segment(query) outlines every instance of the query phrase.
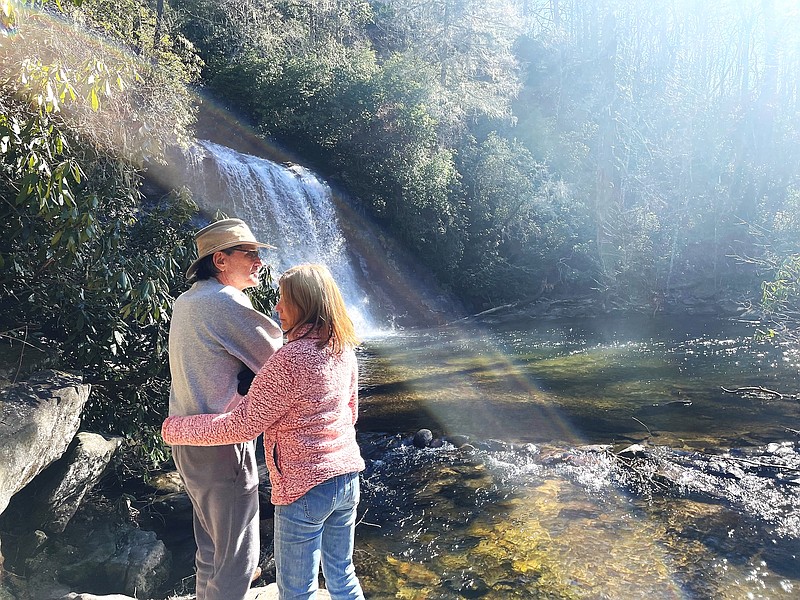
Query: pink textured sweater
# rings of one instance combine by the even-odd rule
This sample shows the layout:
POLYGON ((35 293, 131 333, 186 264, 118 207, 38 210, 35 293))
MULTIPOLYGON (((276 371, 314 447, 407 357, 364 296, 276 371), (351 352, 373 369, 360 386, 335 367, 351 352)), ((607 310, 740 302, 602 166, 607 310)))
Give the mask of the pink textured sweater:
POLYGON ((317 349, 318 338, 311 335, 286 344, 269 359, 254 379, 247 396, 229 413, 168 417, 162 425, 162 436, 169 445, 210 446, 237 443, 253 439, 263 432, 265 439, 266 460, 272 487, 271 497, 273 504, 284 505, 295 501, 316 485, 334 476, 363 470, 365 466, 356 439, 354 426, 358 416, 357 363, 353 349, 335 355, 329 348, 317 349))

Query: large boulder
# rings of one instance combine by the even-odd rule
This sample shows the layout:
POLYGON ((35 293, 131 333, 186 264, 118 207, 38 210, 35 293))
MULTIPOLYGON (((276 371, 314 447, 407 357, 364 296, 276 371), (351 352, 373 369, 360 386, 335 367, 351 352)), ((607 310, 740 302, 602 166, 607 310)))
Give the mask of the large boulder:
POLYGON ((14 496, 0 522, 17 531, 30 531, 41 530, 49 534, 61 533, 75 514, 88 492, 96 485, 122 441, 118 436, 107 439, 98 433, 80 432, 75 437, 64 456, 53 463, 23 490, 14 496))
MULTIPOLYGON (((51 463, 61 457, 74 437, 80 425, 80 415, 89 395, 90 385, 84 384, 80 375, 57 371, 41 371, 31 376, 26 382, 15 384, 3 390, 0 400, 0 515, 5 511, 12 497, 27 485, 51 463)), ((5 559, 0 551, 0 573, 5 559)))
POLYGON ((63 455, 79 428, 81 412, 88 398, 90 386, 83 383, 80 375, 56 371, 42 371, 33 375, 25 382, 16 384, 8 388, 0 402, 0 514, 6 509, 11 497, 33 480, 42 470, 63 455))

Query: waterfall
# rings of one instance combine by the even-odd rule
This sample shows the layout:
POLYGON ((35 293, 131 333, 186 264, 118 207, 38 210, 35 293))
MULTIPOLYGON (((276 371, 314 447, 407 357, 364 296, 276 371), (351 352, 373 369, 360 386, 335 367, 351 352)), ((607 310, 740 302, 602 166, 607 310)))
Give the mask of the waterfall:
POLYGON ((360 283, 356 267, 341 229, 329 187, 305 168, 298 166, 286 167, 265 159, 241 153, 210 141, 198 141, 200 154, 197 158, 190 186, 193 190, 195 200, 202 211, 212 216, 218 209, 230 217, 241 218, 249 224, 258 239, 276 246, 277 250, 267 250, 265 262, 270 265, 274 278, 291 266, 302 263, 322 263, 329 268, 341 290, 359 335, 368 335, 381 327, 370 307, 368 295, 360 283))

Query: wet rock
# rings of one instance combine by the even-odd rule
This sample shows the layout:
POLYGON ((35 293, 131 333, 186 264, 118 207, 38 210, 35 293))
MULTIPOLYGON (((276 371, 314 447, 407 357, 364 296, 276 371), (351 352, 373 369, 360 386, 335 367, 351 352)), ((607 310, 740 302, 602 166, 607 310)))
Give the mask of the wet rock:
POLYGON ((405 579, 424 584, 433 586, 439 584, 441 580, 440 575, 424 565, 410 561, 398 559, 392 556, 387 556, 386 561, 391 568, 398 579, 405 579))
POLYGON ((737 465, 726 461, 713 459, 708 462, 707 473, 722 477, 736 479, 742 479, 745 475, 745 471, 737 465))
POLYGON ((433 436, 432 432, 428 429, 421 429, 415 433, 412 443, 415 447, 420 448, 425 448, 429 446, 433 440, 433 436))
POLYGON ((582 446, 577 449, 579 450, 591 453, 604 453, 610 451, 613 447, 609 444, 595 444, 593 445, 582 446))
POLYGON ((458 593, 461 597, 468 598, 479 598, 484 596, 491 591, 490 586, 481 577, 471 577, 467 572, 461 577, 457 577, 452 579, 448 579, 443 582, 446 587, 454 592, 458 593))
POLYGON ((770 454, 775 456, 790 457, 797 455, 792 442, 785 442, 783 443, 771 443, 766 446, 765 451, 766 454, 770 454))
POLYGON ((482 578, 475 578, 466 580, 459 590, 459 593, 466 598, 478 598, 488 594, 491 590, 487 583, 482 578))
POLYGON ((616 452, 620 456, 634 458, 642 458, 646 456, 646 449, 644 445, 640 444, 632 444, 616 452))
POLYGON ((474 445, 480 449, 493 452, 505 451, 510 449, 510 445, 504 441, 493 439, 489 439, 478 442, 474 442, 474 445))
POLYGON ((447 436, 446 440, 454 446, 460 448, 469 442, 470 440, 469 436, 457 434, 455 435, 447 436))
POLYGON ((579 520, 581 519, 586 520, 595 520, 599 518, 601 514, 597 509, 584 507, 566 507, 561 509, 558 514, 560 519, 579 520))

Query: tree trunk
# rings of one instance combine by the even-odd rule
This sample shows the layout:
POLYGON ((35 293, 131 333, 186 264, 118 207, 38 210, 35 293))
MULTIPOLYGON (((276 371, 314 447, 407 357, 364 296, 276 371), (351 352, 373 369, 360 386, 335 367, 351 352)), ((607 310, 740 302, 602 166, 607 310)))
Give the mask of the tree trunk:
POLYGON ((161 34, 163 23, 164 0, 157 0, 156 9, 156 20, 154 34, 153 46, 154 60, 157 60, 157 53, 160 47, 161 34))

